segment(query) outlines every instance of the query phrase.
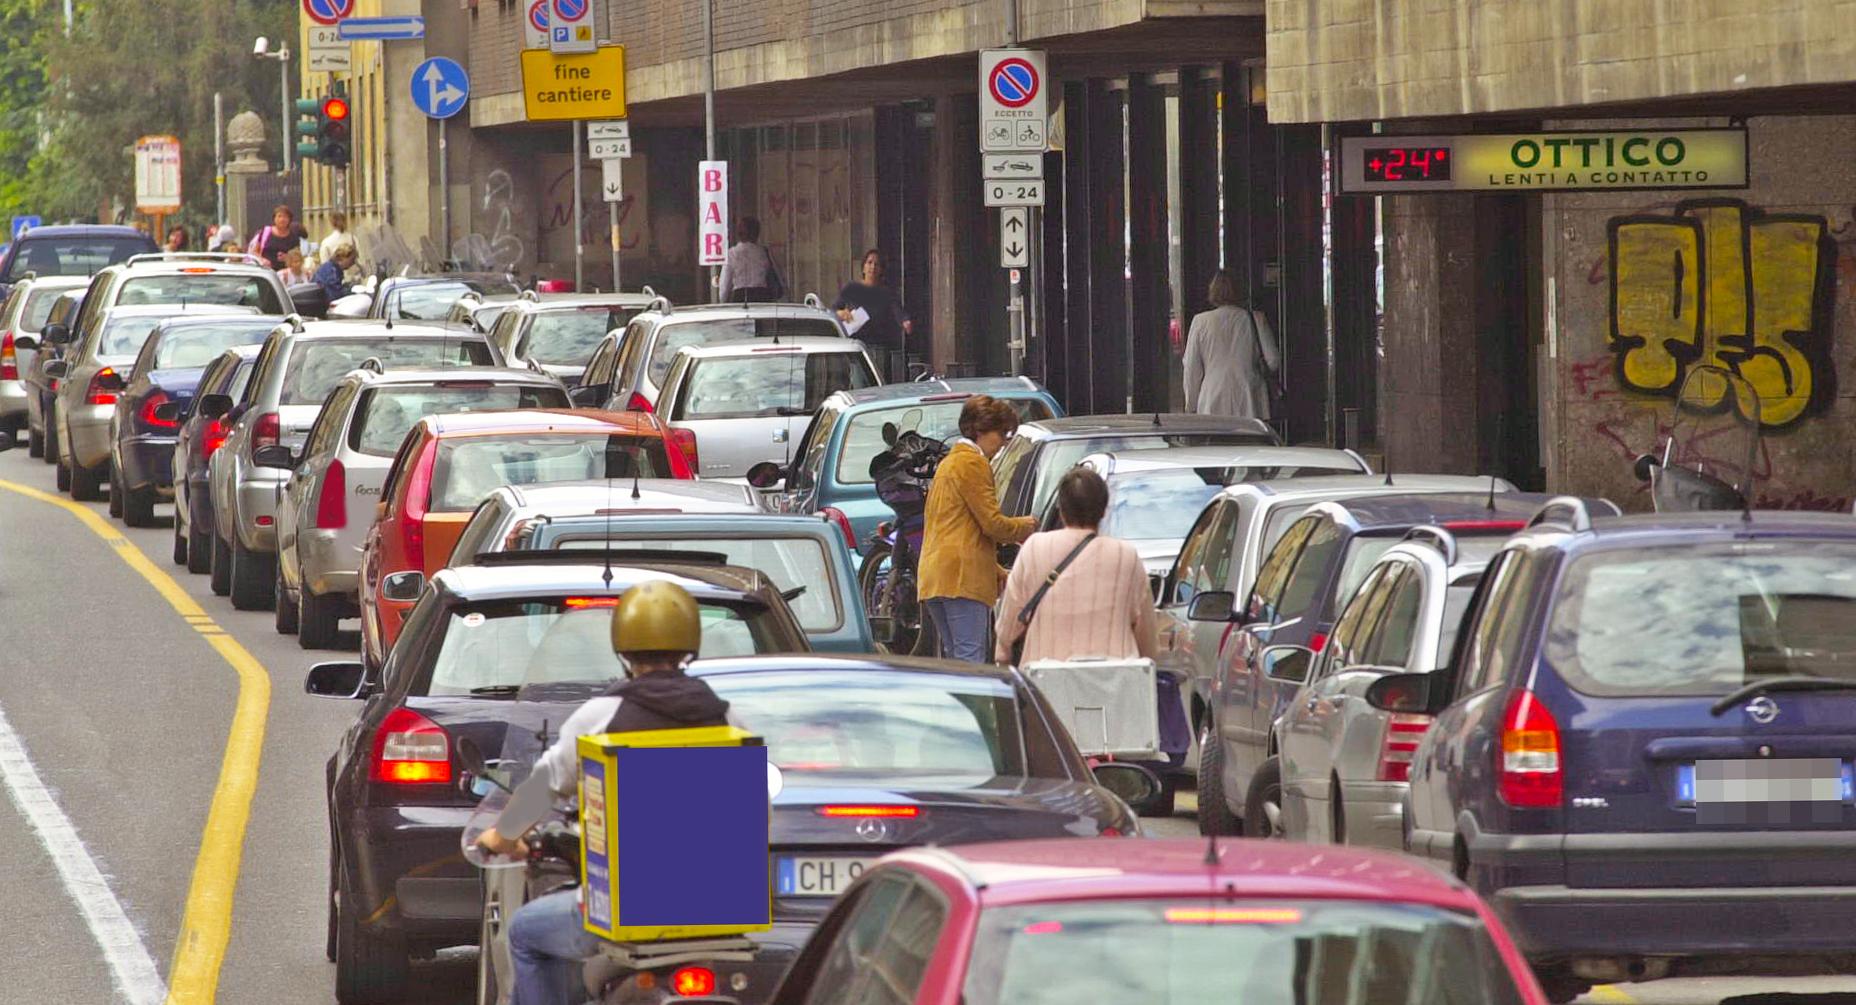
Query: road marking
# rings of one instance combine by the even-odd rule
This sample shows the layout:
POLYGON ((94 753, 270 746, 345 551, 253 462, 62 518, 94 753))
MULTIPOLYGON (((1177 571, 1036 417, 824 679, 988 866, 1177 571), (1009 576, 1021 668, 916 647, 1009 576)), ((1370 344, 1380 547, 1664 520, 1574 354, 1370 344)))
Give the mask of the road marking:
POLYGON ((1609 1005, 1628 1005, 1628 1003, 1635 1003, 1636 999, 1616 986, 1608 985, 1600 985, 1592 988, 1588 994, 1595 1001, 1609 1005))
MULTIPOLYGON (((167 1005, 208 1005, 215 1001, 219 976, 230 934, 234 898, 251 801, 257 784, 270 695, 270 679, 265 667, 215 622, 189 593, 95 510, 42 491, 1 479, 0 488, 66 510, 98 536, 133 570, 149 583, 185 621, 193 625, 239 677, 239 689, 219 774, 201 837, 166 992, 167 1005)), ((160 978, 150 963, 148 992, 159 998, 160 978)), ((107 955, 114 944, 97 936, 107 955)))

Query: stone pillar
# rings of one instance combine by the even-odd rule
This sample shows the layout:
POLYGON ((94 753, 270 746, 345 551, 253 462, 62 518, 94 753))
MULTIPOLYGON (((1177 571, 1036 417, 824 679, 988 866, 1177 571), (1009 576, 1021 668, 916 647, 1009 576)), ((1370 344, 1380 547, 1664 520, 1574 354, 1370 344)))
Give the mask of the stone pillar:
POLYGON ((241 243, 256 229, 254 221, 247 219, 246 207, 248 187, 252 177, 269 173, 272 168, 257 155, 265 140, 266 128, 262 117, 254 111, 246 110, 234 116, 227 124, 227 145, 233 157, 226 165, 226 219, 215 223, 231 223, 241 243))
POLYGON ((1379 425, 1387 472, 1472 473, 1478 469, 1477 408, 1478 365, 1473 257, 1475 245, 1474 197, 1469 195, 1390 196, 1382 202, 1386 235, 1384 357, 1380 372, 1379 425))

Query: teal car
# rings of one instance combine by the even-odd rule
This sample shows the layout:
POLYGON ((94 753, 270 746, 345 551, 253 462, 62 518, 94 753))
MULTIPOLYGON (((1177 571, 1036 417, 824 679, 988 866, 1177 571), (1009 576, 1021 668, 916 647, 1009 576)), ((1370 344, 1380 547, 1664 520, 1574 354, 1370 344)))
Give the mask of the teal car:
POLYGON ((907 382, 836 392, 824 400, 794 450, 789 465, 774 478, 750 479, 769 494, 769 505, 786 512, 824 515, 837 524, 856 553, 866 553, 879 524, 894 517, 893 511, 879 499, 869 468, 872 459, 886 448, 882 433, 885 423, 894 423, 900 431, 912 430, 932 439, 946 439, 958 435, 958 417, 967 400, 979 394, 1011 401, 1023 423, 1063 416, 1061 407, 1045 387, 1026 377, 990 377, 907 382))

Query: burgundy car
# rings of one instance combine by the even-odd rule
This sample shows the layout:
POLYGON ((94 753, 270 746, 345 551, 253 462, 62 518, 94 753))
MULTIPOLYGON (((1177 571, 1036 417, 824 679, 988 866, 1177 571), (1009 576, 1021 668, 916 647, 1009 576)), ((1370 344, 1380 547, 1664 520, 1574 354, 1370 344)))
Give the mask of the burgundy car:
POLYGON ((826 1002, 917 1003, 921 1005, 1033 1005, 1101 1001, 1180 1005, 1227 1001, 1255 1005, 1365 1005, 1386 1001, 1416 1005, 1543 1005, 1547 1001, 1511 938, 1483 902, 1465 886, 1411 859, 1358 849, 1251 841, 1069 839, 920 848, 896 852, 862 874, 821 923, 775 992, 774 1005, 826 1002))

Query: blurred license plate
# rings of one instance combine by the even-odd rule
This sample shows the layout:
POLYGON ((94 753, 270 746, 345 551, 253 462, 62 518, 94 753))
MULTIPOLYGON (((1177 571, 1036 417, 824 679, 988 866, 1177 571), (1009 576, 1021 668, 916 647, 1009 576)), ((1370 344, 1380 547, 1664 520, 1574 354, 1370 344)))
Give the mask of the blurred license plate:
POLYGON ((781 857, 777 862, 777 894, 781 896, 804 896, 835 897, 877 859, 870 858, 828 857, 781 857))
POLYGON ((1796 759, 1748 759, 1706 760, 1679 767, 1678 792, 1682 804, 1699 806, 1722 806, 1777 803, 1841 803, 1852 799, 1852 778, 1850 764, 1835 758, 1800 758, 1796 759))

